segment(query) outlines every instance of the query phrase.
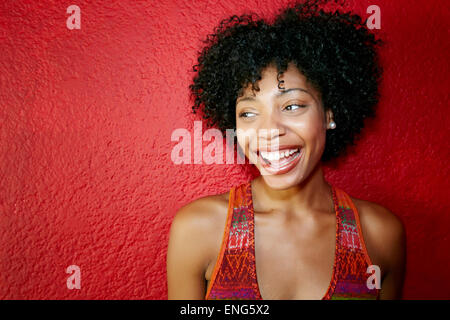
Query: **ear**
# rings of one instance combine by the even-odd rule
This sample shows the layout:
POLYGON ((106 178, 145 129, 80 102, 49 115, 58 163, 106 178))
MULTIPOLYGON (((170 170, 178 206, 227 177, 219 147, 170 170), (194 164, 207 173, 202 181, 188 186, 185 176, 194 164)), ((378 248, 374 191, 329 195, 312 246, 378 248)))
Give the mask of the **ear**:
POLYGON ((331 121, 334 120, 333 115, 333 113, 331 109, 327 109, 325 113, 325 121, 324 125, 327 130, 328 128, 328 126, 331 121))
POLYGON ((326 120, 327 124, 331 121, 333 120, 333 113, 331 109, 328 109, 326 112, 326 120))

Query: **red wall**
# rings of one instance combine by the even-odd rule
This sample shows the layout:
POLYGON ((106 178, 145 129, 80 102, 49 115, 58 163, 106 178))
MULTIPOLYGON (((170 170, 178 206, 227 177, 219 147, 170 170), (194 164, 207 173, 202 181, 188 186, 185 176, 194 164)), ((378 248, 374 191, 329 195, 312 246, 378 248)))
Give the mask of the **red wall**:
MULTIPOLYGON (((232 186, 250 179, 255 173, 252 169, 238 165, 174 165, 169 158, 175 143, 171 141, 171 133, 177 128, 186 128, 193 133, 193 121, 200 119, 190 114, 189 85, 201 41, 221 19, 232 14, 253 10, 264 17, 271 17, 286 0, 174 1, 6 1, 0 2, 0 156, 0 299, 167 299, 165 262, 170 223, 179 207, 201 196, 227 191, 232 186), (81 7, 81 30, 68 30, 66 8, 73 3, 81 7), (66 268, 73 264, 81 267, 81 290, 68 290, 66 268)), ((450 266, 448 162, 449 111, 448 107, 449 69, 448 22, 450 18, 446 1, 355 1, 351 1, 354 10, 365 17, 368 5, 377 4, 381 9, 381 30, 376 31, 388 42, 381 54, 385 75, 377 119, 369 121, 357 146, 350 149, 350 155, 325 169, 326 178, 355 197, 377 202, 395 212, 405 223, 408 241, 408 268, 405 286, 405 298, 450 298, 450 266)))

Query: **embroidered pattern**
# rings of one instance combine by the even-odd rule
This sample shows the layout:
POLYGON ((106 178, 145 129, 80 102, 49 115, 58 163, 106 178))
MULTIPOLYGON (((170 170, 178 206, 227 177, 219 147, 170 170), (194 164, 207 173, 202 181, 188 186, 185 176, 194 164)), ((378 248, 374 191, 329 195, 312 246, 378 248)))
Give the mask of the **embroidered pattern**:
POLYGON ((227 227, 225 231, 221 252, 211 280, 212 285, 208 291, 206 299, 243 299, 248 300, 257 299, 261 299, 258 288, 256 277, 254 246, 254 229, 253 210, 251 190, 246 184, 234 188, 230 191, 229 210, 227 220, 227 227))
POLYGON ((337 238, 336 257, 334 274, 330 290, 324 299, 339 300, 379 299, 379 289, 369 289, 367 285, 367 279, 371 274, 366 273, 370 260, 363 248, 363 241, 359 230, 360 226, 356 219, 357 211, 347 193, 337 187, 333 187, 333 192, 335 199, 335 209, 337 212, 338 223, 337 238))
POLYGON ((231 251, 235 249, 246 248, 249 246, 249 227, 248 222, 249 212, 247 206, 241 206, 233 209, 233 215, 232 219, 231 228, 229 232, 230 241, 227 250, 231 251))
MULTIPOLYGON (((220 253, 206 295, 205 299, 231 299, 262 300, 256 277, 254 237, 254 215, 250 182, 231 188, 227 221, 220 253)), ((367 278, 371 275, 366 273, 370 260, 366 253, 360 236, 359 223, 356 210, 349 196, 342 190, 332 185, 334 203, 336 215, 336 236, 335 259, 333 269, 333 275, 327 291, 323 299, 377 299, 379 295, 379 289, 369 289, 366 284, 367 278)))

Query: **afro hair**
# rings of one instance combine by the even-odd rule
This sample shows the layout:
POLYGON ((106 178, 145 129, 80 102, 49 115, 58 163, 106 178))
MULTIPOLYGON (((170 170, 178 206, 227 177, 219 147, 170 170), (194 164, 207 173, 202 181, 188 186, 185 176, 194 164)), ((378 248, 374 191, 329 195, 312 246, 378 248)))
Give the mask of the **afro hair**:
POLYGON ((333 130, 327 130, 325 148, 321 159, 324 163, 338 157, 349 144, 353 145, 356 136, 364 126, 364 118, 375 116, 375 108, 379 99, 378 87, 382 76, 382 69, 378 60, 377 47, 383 43, 370 32, 360 16, 349 12, 336 11, 327 11, 321 6, 328 1, 308 0, 284 8, 270 23, 253 14, 234 15, 223 20, 204 41, 205 45, 199 54, 197 63, 192 69, 196 73, 190 86, 191 96, 194 100, 193 111, 201 110, 208 126, 217 126, 224 134, 226 129, 236 129, 236 100, 250 83, 253 90, 259 90, 257 83, 261 78, 262 71, 271 63, 277 67, 279 77, 287 68, 289 63, 294 63, 310 84, 320 92, 324 110, 332 109, 334 121, 339 125, 333 130))

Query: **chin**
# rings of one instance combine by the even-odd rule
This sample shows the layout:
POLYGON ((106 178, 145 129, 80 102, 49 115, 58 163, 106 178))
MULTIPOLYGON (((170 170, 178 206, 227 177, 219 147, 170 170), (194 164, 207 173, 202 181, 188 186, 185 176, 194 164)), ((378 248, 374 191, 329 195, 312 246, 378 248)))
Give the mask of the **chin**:
POLYGON ((296 172, 291 172, 288 174, 272 175, 274 174, 266 174, 260 170, 260 172, 264 181, 266 185, 272 189, 277 190, 286 190, 295 186, 296 186, 301 183, 302 179, 297 176, 299 175, 294 173, 296 172))

